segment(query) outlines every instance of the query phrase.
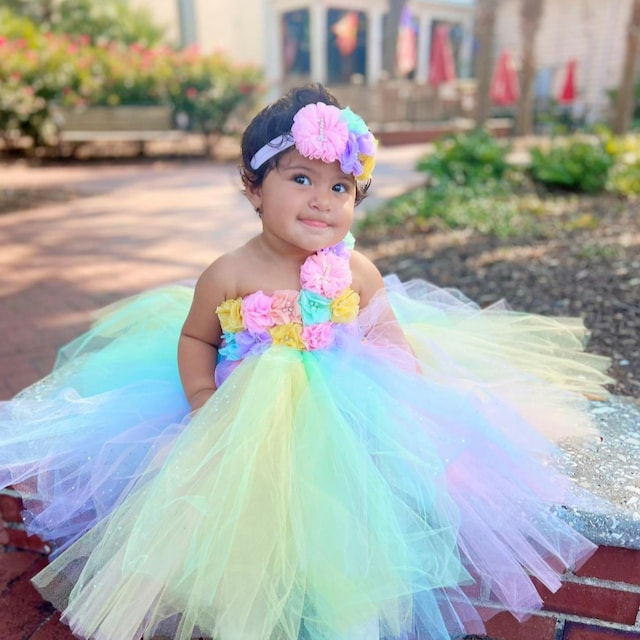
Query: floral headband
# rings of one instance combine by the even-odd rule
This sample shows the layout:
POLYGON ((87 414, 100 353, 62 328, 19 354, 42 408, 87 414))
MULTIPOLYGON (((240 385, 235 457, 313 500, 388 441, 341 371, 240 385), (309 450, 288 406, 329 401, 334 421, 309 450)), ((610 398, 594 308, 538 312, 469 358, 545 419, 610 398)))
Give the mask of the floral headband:
POLYGON ((309 104, 302 108, 295 114, 291 131, 275 138, 259 149, 250 161, 250 166, 254 171, 280 152, 295 146, 301 155, 310 159, 319 159, 327 163, 339 160, 342 171, 355 176, 357 180, 369 180, 375 164, 376 140, 361 117, 348 108, 341 109, 335 106, 319 102, 315 104, 309 104))

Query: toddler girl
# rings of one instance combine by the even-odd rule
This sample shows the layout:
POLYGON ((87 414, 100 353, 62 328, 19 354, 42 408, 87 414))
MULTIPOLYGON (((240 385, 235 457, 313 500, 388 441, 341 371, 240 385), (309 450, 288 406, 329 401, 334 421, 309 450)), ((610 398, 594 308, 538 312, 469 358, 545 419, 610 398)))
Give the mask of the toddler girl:
POLYGON ((65 348, 53 373, 0 408, 0 479, 23 491, 29 530, 53 542, 52 561, 33 581, 78 637, 117 640, 206 637, 227 640, 377 640, 381 638, 443 639, 483 631, 482 620, 503 609, 522 617, 541 604, 531 577, 556 590, 563 570, 584 561, 595 547, 560 519, 552 507, 582 505, 577 489, 549 462, 559 462, 559 451, 542 433, 588 433, 583 393, 601 394, 607 360, 581 352, 582 324, 573 320, 552 320, 495 308, 482 311, 457 294, 419 282, 384 281, 372 262, 353 249, 350 233, 355 205, 367 194, 377 143, 361 118, 340 104, 320 85, 296 89, 257 114, 242 139, 242 178, 247 198, 261 219, 262 232, 208 267, 193 288, 175 285, 146 293, 105 310, 93 329, 65 348))

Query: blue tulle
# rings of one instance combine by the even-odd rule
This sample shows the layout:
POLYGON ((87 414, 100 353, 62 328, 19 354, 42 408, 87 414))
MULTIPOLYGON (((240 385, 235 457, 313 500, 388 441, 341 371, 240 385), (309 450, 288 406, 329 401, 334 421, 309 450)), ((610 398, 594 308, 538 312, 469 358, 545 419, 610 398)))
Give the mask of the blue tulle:
POLYGON ((563 569, 581 564, 595 547, 556 516, 552 507, 583 504, 584 498, 561 473, 562 451, 542 434, 547 423, 561 426, 584 421, 583 400, 576 390, 548 379, 544 371, 579 367, 590 390, 604 381, 603 362, 582 358, 575 344, 581 327, 550 323, 497 308, 487 313, 438 289, 416 295, 393 283, 362 312, 357 330, 343 333, 336 348, 308 353, 277 346, 220 370, 226 379, 208 403, 192 416, 182 391, 176 364, 177 337, 193 291, 188 285, 159 289, 104 310, 92 330, 63 349, 53 374, 0 406, 0 482, 17 485, 24 495, 28 530, 56 543, 56 558, 34 581, 80 637, 131 639, 163 633, 184 639, 194 636, 296 640, 399 638, 437 639, 482 632, 484 618, 504 609, 521 618, 542 604, 530 576, 556 590, 563 569), (515 347, 520 335, 522 344, 546 344, 533 359, 515 347), (391 303, 409 343, 398 339, 398 324, 384 320, 391 303))

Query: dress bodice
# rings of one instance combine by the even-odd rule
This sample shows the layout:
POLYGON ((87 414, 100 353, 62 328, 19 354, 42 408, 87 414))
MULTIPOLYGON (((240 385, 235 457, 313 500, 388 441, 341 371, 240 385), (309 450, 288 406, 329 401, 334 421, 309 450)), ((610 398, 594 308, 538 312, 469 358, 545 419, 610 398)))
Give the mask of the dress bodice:
POLYGON ((249 355, 261 353, 271 346, 284 346, 304 351, 328 349, 334 346, 341 333, 352 328, 359 312, 359 295, 351 288, 352 278, 349 262, 350 252, 345 242, 310 255, 300 267, 300 290, 276 290, 269 294, 260 290, 243 297, 227 299, 216 309, 223 332, 219 355, 224 360, 240 360, 249 355))

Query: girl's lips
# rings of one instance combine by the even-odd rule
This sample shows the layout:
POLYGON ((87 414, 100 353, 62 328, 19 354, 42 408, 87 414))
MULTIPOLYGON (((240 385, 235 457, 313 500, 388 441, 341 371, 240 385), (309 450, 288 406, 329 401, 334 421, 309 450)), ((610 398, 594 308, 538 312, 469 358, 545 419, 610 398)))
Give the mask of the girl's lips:
POLYGON ((325 228, 329 226, 326 222, 320 220, 308 219, 302 219, 301 222, 306 225, 309 226, 317 228, 325 228))

